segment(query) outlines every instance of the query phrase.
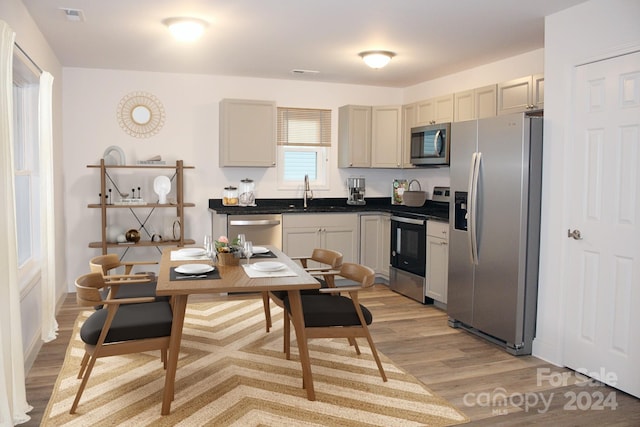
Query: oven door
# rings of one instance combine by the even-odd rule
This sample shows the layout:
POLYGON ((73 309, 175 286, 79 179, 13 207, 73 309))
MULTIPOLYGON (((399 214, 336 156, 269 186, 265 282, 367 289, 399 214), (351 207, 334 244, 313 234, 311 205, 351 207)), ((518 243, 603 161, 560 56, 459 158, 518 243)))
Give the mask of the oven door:
POLYGON ((426 254, 426 221, 419 219, 391 216, 391 266, 414 274, 425 278, 426 254))

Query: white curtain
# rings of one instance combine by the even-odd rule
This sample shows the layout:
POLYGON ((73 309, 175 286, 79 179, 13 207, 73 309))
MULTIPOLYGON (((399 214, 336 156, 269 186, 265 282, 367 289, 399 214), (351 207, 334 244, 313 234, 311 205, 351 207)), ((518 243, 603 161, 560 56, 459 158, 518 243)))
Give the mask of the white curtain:
POLYGON ((41 214, 42 266, 41 280, 42 298, 42 313, 41 338, 46 342, 54 340, 57 335, 58 325, 55 318, 56 298, 56 285, 55 280, 56 276, 55 263, 56 259, 55 238, 54 189, 52 118, 52 98, 53 76, 46 71, 41 74, 39 88, 39 146, 41 187, 40 192, 41 196, 40 209, 41 214))
POLYGON ((0 269, 2 276, 0 283, 0 426, 7 426, 27 422, 30 418, 27 414, 31 409, 26 400, 20 305, 20 293, 18 284, 15 204, 12 132, 12 86, 13 50, 15 34, 4 21, 0 20, 0 235, 6 236, 6 240, 0 243, 0 269))

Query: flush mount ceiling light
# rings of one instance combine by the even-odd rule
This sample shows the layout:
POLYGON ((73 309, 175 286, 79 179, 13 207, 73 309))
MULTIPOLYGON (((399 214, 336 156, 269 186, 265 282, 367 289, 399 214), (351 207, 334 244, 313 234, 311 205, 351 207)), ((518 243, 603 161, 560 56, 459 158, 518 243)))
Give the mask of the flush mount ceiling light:
POLYGON ((172 34, 177 40, 182 41, 191 42, 196 40, 201 37, 205 29, 209 25, 206 21, 197 18, 177 17, 175 18, 169 18, 164 20, 163 23, 168 27, 172 34))
POLYGON ((366 51, 359 53, 359 55, 369 67, 376 69, 382 68, 387 65, 390 61, 396 54, 390 51, 375 50, 377 51, 366 51))

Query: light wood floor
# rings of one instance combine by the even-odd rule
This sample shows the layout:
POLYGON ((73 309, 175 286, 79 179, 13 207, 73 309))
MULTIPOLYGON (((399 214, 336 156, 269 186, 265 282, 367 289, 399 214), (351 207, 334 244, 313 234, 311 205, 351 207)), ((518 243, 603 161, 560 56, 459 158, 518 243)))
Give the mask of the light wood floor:
MULTIPOLYGON (((430 389, 458 407, 472 419, 471 425, 504 426, 538 425, 571 426, 601 425, 612 426, 640 426, 640 400, 617 390, 601 385, 576 385, 578 378, 571 370, 558 368, 532 356, 512 356, 496 346, 463 331, 448 327, 446 314, 437 308, 420 304, 390 291, 383 285, 375 285, 371 292, 361 293, 362 302, 373 312, 374 320, 371 330, 378 349, 405 370, 424 382, 430 389), (613 403, 617 405, 614 411, 610 409, 613 403), (506 397, 507 405, 500 405, 506 397), (563 373, 567 381, 560 380, 563 373)), ((25 426, 38 426, 41 419, 63 360, 73 324, 79 310, 75 303, 75 295, 71 294, 66 299, 57 318, 59 325, 59 339, 44 345, 27 377, 27 400, 34 408, 30 414, 32 418, 25 426)), ((190 301, 212 299, 210 296, 191 297, 190 301)), ((224 298, 246 298, 246 295, 224 298)))

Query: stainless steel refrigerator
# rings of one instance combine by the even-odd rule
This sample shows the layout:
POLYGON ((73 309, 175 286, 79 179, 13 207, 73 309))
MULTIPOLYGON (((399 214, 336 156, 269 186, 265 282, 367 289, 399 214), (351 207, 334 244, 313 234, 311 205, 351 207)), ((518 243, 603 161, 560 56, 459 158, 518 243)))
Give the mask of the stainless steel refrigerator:
POLYGON ((451 189, 450 218, 449 273, 447 310, 450 326, 463 328, 505 347, 512 355, 530 354, 535 331, 538 272, 542 157, 542 112, 533 112, 507 115, 452 124, 450 169, 451 189))

